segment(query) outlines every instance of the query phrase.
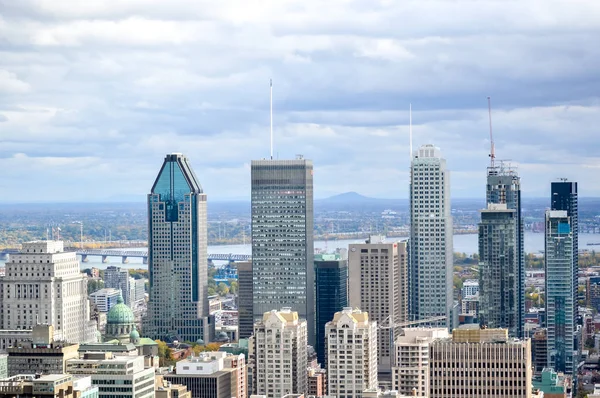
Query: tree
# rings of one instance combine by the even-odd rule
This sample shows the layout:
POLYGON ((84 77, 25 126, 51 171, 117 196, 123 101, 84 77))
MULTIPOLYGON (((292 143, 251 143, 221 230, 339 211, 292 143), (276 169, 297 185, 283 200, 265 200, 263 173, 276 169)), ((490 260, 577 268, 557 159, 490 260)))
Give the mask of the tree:
POLYGON ((234 280, 230 280, 230 285, 229 289, 230 293, 235 294, 239 293, 238 292, 238 288, 239 288, 238 282, 234 280))
POLYGON ((103 288, 104 288, 104 283, 102 280, 94 279, 90 278, 89 280, 88 278, 88 294, 94 293, 95 292, 103 288))
POLYGON ((197 355, 202 352, 211 352, 218 351, 220 347, 223 344, 219 343, 207 343, 209 344, 201 345, 197 344, 193 345, 192 349, 195 355, 197 355))
POLYGON ((159 362, 160 366, 166 366, 171 364, 174 362, 174 358, 173 358, 171 349, 168 346, 166 342, 159 340, 155 340, 155 341, 158 345, 158 350, 159 362))
POLYGON ((224 296, 228 294, 229 292, 229 288, 224 282, 220 282, 217 287, 217 292, 218 290, 219 295, 224 296))
POLYGON ((208 286, 207 292, 208 296, 213 296, 217 294, 216 289, 213 287, 212 286, 208 286))

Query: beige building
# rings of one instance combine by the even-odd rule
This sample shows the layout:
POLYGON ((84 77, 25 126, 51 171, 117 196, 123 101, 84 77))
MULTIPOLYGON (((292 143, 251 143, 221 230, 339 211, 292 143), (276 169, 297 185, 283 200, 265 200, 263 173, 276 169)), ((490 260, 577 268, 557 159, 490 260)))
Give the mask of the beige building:
POLYGON ((415 393, 420 396, 426 396, 429 392, 429 346, 434 339, 448 338, 449 334, 447 328, 403 328, 403 335, 396 338, 394 345, 395 354, 394 361, 394 366, 392 369, 392 382, 393 390, 397 391, 402 394, 409 395, 415 393))
POLYGON ((307 324, 305 320, 300 320, 297 312, 285 307, 280 311, 275 310, 265 313, 262 320, 254 324, 254 336, 251 355, 254 359, 254 390, 259 395, 265 395, 269 398, 278 398, 288 394, 302 394, 307 392, 307 324))
POLYGON ((161 375, 157 375, 155 378, 155 398, 192 398, 191 392, 190 392, 185 385, 177 384, 173 384, 170 382, 163 379, 165 378, 161 375))
POLYGON ((508 339, 508 329, 468 329, 455 329, 451 339, 439 339, 430 344, 430 398, 485 398, 489 397, 506 398, 532 398, 532 377, 531 344, 529 339, 525 340, 508 339))
POLYGON ((349 303, 352 308, 359 308, 369 314, 370 318, 380 325, 378 340, 379 371, 389 372, 393 363, 393 347, 391 343, 400 331, 400 327, 390 327, 393 325, 407 320, 408 308, 408 287, 406 242, 385 242, 383 236, 372 236, 363 244, 350 244, 348 263, 349 271, 349 303))
POLYGON ((377 362, 377 322, 369 320, 368 312, 363 312, 357 309, 344 308, 344 310, 335 314, 333 320, 325 325, 327 340, 327 360, 328 392, 330 396, 352 398, 360 398, 364 390, 378 387, 377 362))
POLYGON ((44 375, 37 377, 31 374, 20 374, 0 381, 0 398, 12 398, 16 397, 25 398, 74 398, 73 377, 67 374, 54 374, 44 375))

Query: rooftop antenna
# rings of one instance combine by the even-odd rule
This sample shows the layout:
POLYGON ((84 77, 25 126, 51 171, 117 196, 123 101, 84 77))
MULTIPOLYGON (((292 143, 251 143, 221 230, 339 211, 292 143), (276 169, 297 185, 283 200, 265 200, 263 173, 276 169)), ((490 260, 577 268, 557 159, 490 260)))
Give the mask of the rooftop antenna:
POLYGON ((489 96, 487 97, 488 105, 489 123, 490 143, 491 147, 490 154, 490 165, 492 168, 495 167, 495 148, 493 139, 492 128, 491 107, 491 97, 489 96))
POLYGON ((410 152, 409 154, 409 158, 412 162, 413 151, 412 136, 412 104, 409 104, 409 148, 410 152))
POLYGON ((270 79, 270 159, 273 160, 273 90, 272 79, 270 79))

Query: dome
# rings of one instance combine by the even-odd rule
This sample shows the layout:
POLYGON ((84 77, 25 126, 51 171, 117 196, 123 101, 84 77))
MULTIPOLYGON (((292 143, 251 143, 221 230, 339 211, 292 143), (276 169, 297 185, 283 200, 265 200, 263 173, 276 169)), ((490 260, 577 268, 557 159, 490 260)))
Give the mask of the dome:
POLYGON ((133 342, 137 342, 140 338, 140 335, 135 326, 134 327, 130 334, 130 340, 133 344, 133 342))
POLYGON ((204 345, 204 340, 200 338, 198 340, 197 338, 196 344, 200 345, 204 345))
POLYGON ((118 297, 117 304, 110 309, 107 315, 107 324, 132 324, 136 321, 133 313, 131 309, 125 304, 121 296, 118 297))
POLYGON ((226 339, 229 338, 226 332, 222 331, 221 331, 218 336, 218 338, 222 339, 226 339))

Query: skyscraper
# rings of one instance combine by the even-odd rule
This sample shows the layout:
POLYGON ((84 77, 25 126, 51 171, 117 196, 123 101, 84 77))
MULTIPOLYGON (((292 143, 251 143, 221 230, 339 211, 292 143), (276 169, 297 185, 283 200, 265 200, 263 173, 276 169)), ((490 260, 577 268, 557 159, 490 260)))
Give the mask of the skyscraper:
POLYGON ((515 306, 519 309, 518 313, 517 328, 515 337, 523 337, 524 317, 525 311, 524 298, 525 280, 523 235, 523 224, 521 214, 521 193, 520 178, 515 169, 503 162, 499 162, 499 166, 493 162, 487 170, 486 204, 506 204, 507 209, 511 209, 515 210, 515 220, 517 251, 516 267, 517 271, 515 279, 519 293, 517 294, 518 301, 515 306))
POLYGON ((237 262, 238 278, 238 331, 240 339, 248 339, 253 333, 254 322, 253 311, 253 287, 252 262, 237 262))
POLYGON ((188 341, 194 342, 200 339, 208 343, 214 336, 214 322, 209 322, 207 290, 207 229, 206 196, 186 157, 180 154, 168 154, 165 159, 148 197, 149 239, 149 251, 150 297, 144 333, 154 339, 188 341))
POLYGON ((575 300, 577 288, 577 278, 572 275, 574 268, 574 232, 571 224, 571 220, 566 210, 546 210, 545 231, 545 284, 546 300, 548 365, 554 368, 554 370, 575 376, 577 371, 576 328, 575 318, 577 311, 577 304, 575 300))
POLYGON ((480 272, 479 287, 479 295, 480 301, 479 308, 480 324, 492 328, 506 328, 511 337, 517 337, 521 334, 519 298, 521 290, 519 284, 518 251, 516 210, 507 208, 506 204, 495 204, 489 203, 487 209, 481 211, 481 222, 479 226, 479 268, 480 272))
POLYGON ((453 236, 450 200, 450 176, 446 166, 446 161, 442 156, 440 149, 431 145, 422 145, 412 159, 411 166, 410 201, 411 222, 409 279, 410 283, 410 318, 423 319, 434 317, 446 316, 446 321, 432 322, 430 326, 443 326, 452 327, 453 287, 453 236))
POLYGON ((345 251, 345 259, 342 255, 336 254, 324 254, 315 256, 316 298, 316 344, 315 348, 319 363, 325 365, 326 340, 325 329, 325 324, 331 320, 337 312, 348 306, 348 272, 347 251, 345 251))
POLYGON ((252 249, 253 288, 254 300, 253 304, 254 320, 261 320, 264 313, 278 308, 289 307, 307 321, 309 344, 315 345, 314 259, 313 226, 313 166, 311 161, 298 156, 296 160, 264 160, 252 161, 251 167, 252 249))
POLYGON ((131 307, 132 305, 130 294, 130 278, 128 270, 119 267, 113 266, 108 266, 104 273, 104 282, 106 288, 111 288, 120 290, 123 299, 126 304, 131 307))

